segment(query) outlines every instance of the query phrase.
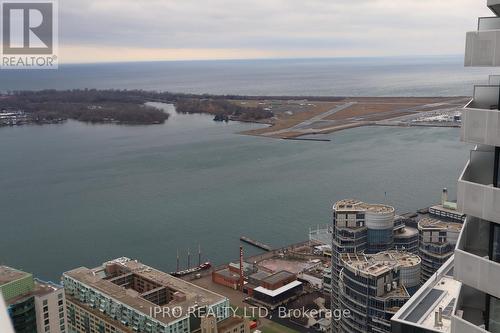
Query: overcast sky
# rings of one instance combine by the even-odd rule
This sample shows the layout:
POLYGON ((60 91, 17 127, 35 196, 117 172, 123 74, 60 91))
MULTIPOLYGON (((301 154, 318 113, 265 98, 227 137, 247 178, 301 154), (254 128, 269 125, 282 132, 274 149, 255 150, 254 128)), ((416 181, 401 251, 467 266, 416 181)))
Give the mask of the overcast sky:
POLYGON ((63 62, 84 62, 146 60, 260 58, 400 56, 405 55, 443 55, 460 54, 464 52, 465 32, 475 30, 478 16, 492 16, 484 0, 148 0, 61 0, 59 4, 61 53, 63 62))

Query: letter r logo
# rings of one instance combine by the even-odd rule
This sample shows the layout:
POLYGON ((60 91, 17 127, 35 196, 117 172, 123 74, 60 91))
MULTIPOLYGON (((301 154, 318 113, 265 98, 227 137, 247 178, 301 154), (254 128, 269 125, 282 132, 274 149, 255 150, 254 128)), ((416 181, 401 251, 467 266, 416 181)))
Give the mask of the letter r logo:
POLYGON ((54 45, 54 16, 53 3, 48 1, 44 2, 28 2, 4 1, 2 4, 2 34, 3 54, 17 55, 21 54, 26 55, 33 55, 52 54, 54 45))

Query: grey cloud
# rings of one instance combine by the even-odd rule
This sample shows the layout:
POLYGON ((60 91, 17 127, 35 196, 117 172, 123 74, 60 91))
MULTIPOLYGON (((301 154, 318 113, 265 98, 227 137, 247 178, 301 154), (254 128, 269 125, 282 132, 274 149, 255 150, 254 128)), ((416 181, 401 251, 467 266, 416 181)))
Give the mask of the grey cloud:
POLYGON ((363 50, 375 47, 393 52, 403 48, 405 52, 424 54, 434 50, 436 42, 445 51, 461 51, 465 31, 474 29, 474 17, 488 14, 485 4, 476 0, 264 0, 150 0, 146 1, 128 0, 60 0, 60 26, 62 43, 77 45, 93 45, 160 48, 240 48, 272 50, 301 49, 363 50))

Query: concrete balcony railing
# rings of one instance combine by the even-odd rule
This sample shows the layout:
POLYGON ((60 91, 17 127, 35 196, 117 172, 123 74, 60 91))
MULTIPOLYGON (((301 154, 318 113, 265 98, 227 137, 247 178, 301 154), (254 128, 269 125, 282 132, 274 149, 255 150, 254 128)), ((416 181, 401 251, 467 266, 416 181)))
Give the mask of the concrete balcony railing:
POLYGON ((489 85, 498 85, 496 86, 500 85, 500 75, 489 75, 489 85))
POLYGON ((488 331, 484 329, 482 325, 476 325, 454 314, 451 318, 451 332, 456 333, 489 333, 488 331))
POLYGON ((462 284, 453 309, 453 313, 451 317, 451 332, 456 333, 489 333, 485 329, 485 317, 484 317, 486 301, 486 295, 482 292, 469 286, 462 284))
POLYGON ((480 31, 467 32, 466 36, 466 41, 465 60, 464 62, 465 66, 474 66, 478 67, 485 66, 485 67, 500 66, 500 30, 484 30, 480 31))
POLYGON ((488 253, 489 222, 472 217, 468 217, 465 223, 458 241, 455 252, 455 260, 454 273, 455 279, 472 288, 479 292, 492 295, 496 297, 500 297, 500 289, 497 281, 491 279, 492 276, 500 276, 500 264, 493 261, 489 260, 488 253))
POLYGON ((475 99, 469 103, 466 107, 462 109, 462 124, 461 135, 462 141, 477 144, 496 146, 500 146, 500 110, 489 110, 493 107, 497 107, 500 87, 496 86, 479 86, 474 88, 475 95, 480 95, 483 93, 489 92, 492 94, 496 94, 496 97, 489 98, 483 103, 475 99))
POLYGON ((478 31, 499 30, 500 30, 500 17, 480 17, 478 21, 478 31))
MULTIPOLYGON (((473 98, 465 108, 478 109, 494 110, 498 110, 499 106, 500 94, 500 84, 490 84, 488 85, 478 85, 474 86, 473 98)), ((489 82, 495 82, 500 81, 499 77, 496 75, 490 75, 489 82)))
POLYGON ((470 322, 456 315, 453 315, 451 319, 451 332, 456 333, 491 333, 484 329, 480 326, 477 326, 470 322))
POLYGON ((495 14, 500 16, 500 0, 488 0, 487 3, 487 5, 495 14))
POLYGON ((494 148, 489 146, 479 146, 471 152, 471 157, 458 181, 457 192, 458 204, 458 208, 462 213, 500 224, 500 188, 493 187, 494 148))

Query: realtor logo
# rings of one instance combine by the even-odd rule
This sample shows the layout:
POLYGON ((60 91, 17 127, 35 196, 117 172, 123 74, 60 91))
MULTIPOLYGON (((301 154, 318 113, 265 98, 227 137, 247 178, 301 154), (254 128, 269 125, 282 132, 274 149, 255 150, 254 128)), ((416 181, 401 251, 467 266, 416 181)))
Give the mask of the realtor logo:
POLYGON ((58 39, 57 32, 57 3, 52 0, 41 1, 35 0, 29 2, 12 0, 8 1, 4 0, 1 3, 1 35, 2 39, 1 68, 6 69, 48 68, 52 69, 57 68, 58 63, 57 60, 58 39))

